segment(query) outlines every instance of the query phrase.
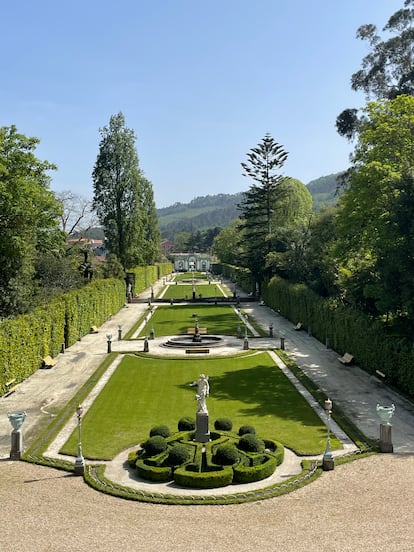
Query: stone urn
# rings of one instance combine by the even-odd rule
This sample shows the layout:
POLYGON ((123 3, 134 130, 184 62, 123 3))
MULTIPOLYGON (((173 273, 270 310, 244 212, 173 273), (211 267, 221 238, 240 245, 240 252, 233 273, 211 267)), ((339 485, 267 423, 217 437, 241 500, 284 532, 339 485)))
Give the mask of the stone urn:
POLYGON ((393 404, 390 406, 382 406, 378 404, 377 403, 376 410, 377 414, 380 419, 382 424, 385 425, 391 425, 390 422, 395 410, 395 405, 393 404))
POLYGON ((7 413, 10 422, 13 428, 13 431, 18 432, 23 424, 24 421, 27 415, 25 411, 21 411, 23 412, 7 413))

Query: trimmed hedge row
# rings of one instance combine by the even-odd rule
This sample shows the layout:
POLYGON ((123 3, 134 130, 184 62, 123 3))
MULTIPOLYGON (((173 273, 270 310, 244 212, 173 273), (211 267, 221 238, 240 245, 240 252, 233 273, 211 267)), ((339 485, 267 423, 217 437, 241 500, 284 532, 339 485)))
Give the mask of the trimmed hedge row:
POLYGON ((128 270, 129 273, 133 273, 135 281, 134 288, 135 294, 139 294, 146 289, 152 284, 164 276, 171 273, 173 269, 173 264, 168 262, 166 263, 160 263, 155 265, 145 266, 141 266, 133 268, 128 270))
MULTIPOLYGON (((43 358, 47 356, 55 357, 62 349, 62 345, 69 347, 89 332, 92 326, 100 326, 111 316, 118 312, 125 303, 126 297, 126 288, 124 280, 112 279, 98 279, 81 288, 60 296, 46 305, 35 308, 32 312, 12 319, 4 319, 0 323, 0 396, 7 392, 7 382, 14 380, 14 384, 20 383, 41 367, 43 358)), ((138 279, 139 292, 143 290, 164 275, 171 273, 173 267, 171 263, 161 263, 148 267, 138 267, 132 270, 138 279)))
POLYGON ((84 287, 61 296, 52 301, 48 305, 37 307, 30 313, 11 319, 6 319, 0 322, 0 394, 7 392, 7 382, 15 379, 15 384, 20 383, 41 367, 43 358, 47 356, 55 357, 61 350, 63 344, 68 347, 90 331, 91 326, 99 326, 125 304, 125 282, 114 279, 94 281, 84 287))
POLYGON ((244 291, 249 292, 255 292, 255 283, 251 273, 249 269, 226 264, 222 263, 213 263, 212 266, 212 273, 219 274, 226 278, 228 278, 233 282, 240 286, 244 291))
POLYGON ((330 346, 340 354, 348 352, 354 356, 359 366, 369 373, 374 374, 377 369, 387 375, 387 381, 409 395, 414 396, 414 354, 413 343, 407 339, 388 336, 385 326, 378 321, 374 321, 367 316, 350 307, 336 304, 331 300, 322 298, 302 284, 292 284, 278 277, 274 277, 262 286, 262 296, 267 305, 295 323, 300 321, 305 328, 310 329, 313 336, 326 343, 329 339, 330 346))

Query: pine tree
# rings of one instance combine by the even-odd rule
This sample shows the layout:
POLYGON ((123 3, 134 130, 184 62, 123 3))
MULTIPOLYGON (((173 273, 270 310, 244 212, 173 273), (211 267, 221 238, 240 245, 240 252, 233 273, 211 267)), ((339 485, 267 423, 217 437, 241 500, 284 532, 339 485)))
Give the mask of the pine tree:
POLYGON ((288 153, 267 133, 260 143, 247 154, 247 162, 241 164, 244 171, 243 175, 256 181, 244 195, 239 207, 241 212, 243 243, 246 251, 244 263, 250 270, 259 283, 263 280, 265 273, 266 256, 272 251, 272 223, 274 219, 275 203, 277 199, 279 184, 286 178, 277 173, 287 159, 288 153))

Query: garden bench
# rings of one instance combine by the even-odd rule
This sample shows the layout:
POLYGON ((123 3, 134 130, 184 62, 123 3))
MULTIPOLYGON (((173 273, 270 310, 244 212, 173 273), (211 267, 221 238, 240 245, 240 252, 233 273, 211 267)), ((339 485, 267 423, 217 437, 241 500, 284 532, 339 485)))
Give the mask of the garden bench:
POLYGON ((49 355, 42 359, 42 368, 50 368, 56 365, 57 361, 54 359, 49 355))
POLYGON ((5 397, 6 397, 13 393, 17 387, 17 385, 12 385, 16 382, 16 378, 14 378, 10 380, 6 382, 5 381, 6 390, 5 397))
POLYGON ((303 323, 299 322, 294 326, 294 330, 296 331, 300 331, 302 328, 302 324, 303 323))
POLYGON ((350 353, 345 353, 342 357, 338 357, 339 362, 340 362, 345 365, 347 365, 352 364, 354 359, 353 355, 349 354, 350 353))
POLYGON ((202 354, 206 354, 210 352, 210 349, 208 348, 199 347, 195 348, 185 349, 186 354, 194 354, 192 353, 198 354, 196 353, 202 354))
POLYGON ((94 334, 99 333, 99 331, 97 327, 96 326, 92 326, 90 329, 90 332, 88 333, 94 334))
MULTIPOLYGON (((198 332, 201 336, 202 333, 203 335, 207 334, 207 328, 205 327, 201 327, 203 328, 198 328, 198 332)), ((187 334, 195 334, 196 329, 194 328, 187 328, 187 334)))
POLYGON ((379 370, 375 370, 375 375, 371 375, 370 380, 375 382, 381 384, 385 381, 386 375, 386 374, 379 370))

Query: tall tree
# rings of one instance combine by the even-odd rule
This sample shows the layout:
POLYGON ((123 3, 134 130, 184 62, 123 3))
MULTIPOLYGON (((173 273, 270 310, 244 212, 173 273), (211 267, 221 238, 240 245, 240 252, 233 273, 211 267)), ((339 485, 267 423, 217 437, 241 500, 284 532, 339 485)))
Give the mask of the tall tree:
MULTIPOLYGON (((381 31, 386 32, 385 39, 381 37, 376 26, 372 24, 366 24, 359 27, 357 31, 357 38, 368 42, 371 50, 363 59, 361 69, 354 73, 351 78, 352 89, 356 91, 364 91, 368 97, 375 99, 392 99, 401 94, 414 95, 414 0, 404 0, 404 7, 393 14, 381 31)), ((339 134, 349 139, 354 137, 359 125, 358 111, 354 109, 346 109, 338 116, 336 124, 339 134)))
POLYGON ((61 207, 54 194, 49 190, 50 178, 47 172, 57 167, 48 162, 37 159, 34 153, 39 142, 38 138, 29 138, 18 132, 15 126, 0 128, 0 233, 1 237, 0 246, 0 317, 18 314, 29 309, 35 289, 34 275, 36 257, 47 251, 59 255, 63 247, 63 234, 59 229, 59 219, 61 207))
POLYGON ((279 185, 285 178, 278 173, 289 155, 270 135, 266 134, 260 143, 247 154, 247 162, 241 164, 244 171, 243 176, 252 178, 255 182, 244 195, 239 207, 241 211, 241 217, 244 231, 243 236, 246 253, 245 265, 249 268, 259 283, 263 280, 265 273, 265 259, 272 249, 272 223, 274 219, 275 206, 278 198, 279 185))
POLYGON ((350 171, 349 186, 339 201, 340 210, 337 221, 338 239, 337 251, 346 270, 344 284, 353 300, 374 313, 395 313, 409 312, 409 316, 414 320, 414 242, 414 226, 411 216, 414 211, 414 96, 400 95, 394 99, 368 103, 364 111, 364 118, 359 130, 358 141, 352 158, 353 164, 350 171))
POLYGON ((124 269, 142 264, 146 264, 155 260, 155 249, 152 242, 157 234, 157 220, 149 216, 147 201, 152 205, 151 185, 141 172, 139 165, 138 155, 135 148, 136 137, 134 131, 126 127, 124 116, 121 112, 110 117, 109 125, 100 129, 101 137, 99 151, 93 173, 93 183, 94 191, 93 206, 101 223, 104 227, 109 251, 118 257, 124 269))

